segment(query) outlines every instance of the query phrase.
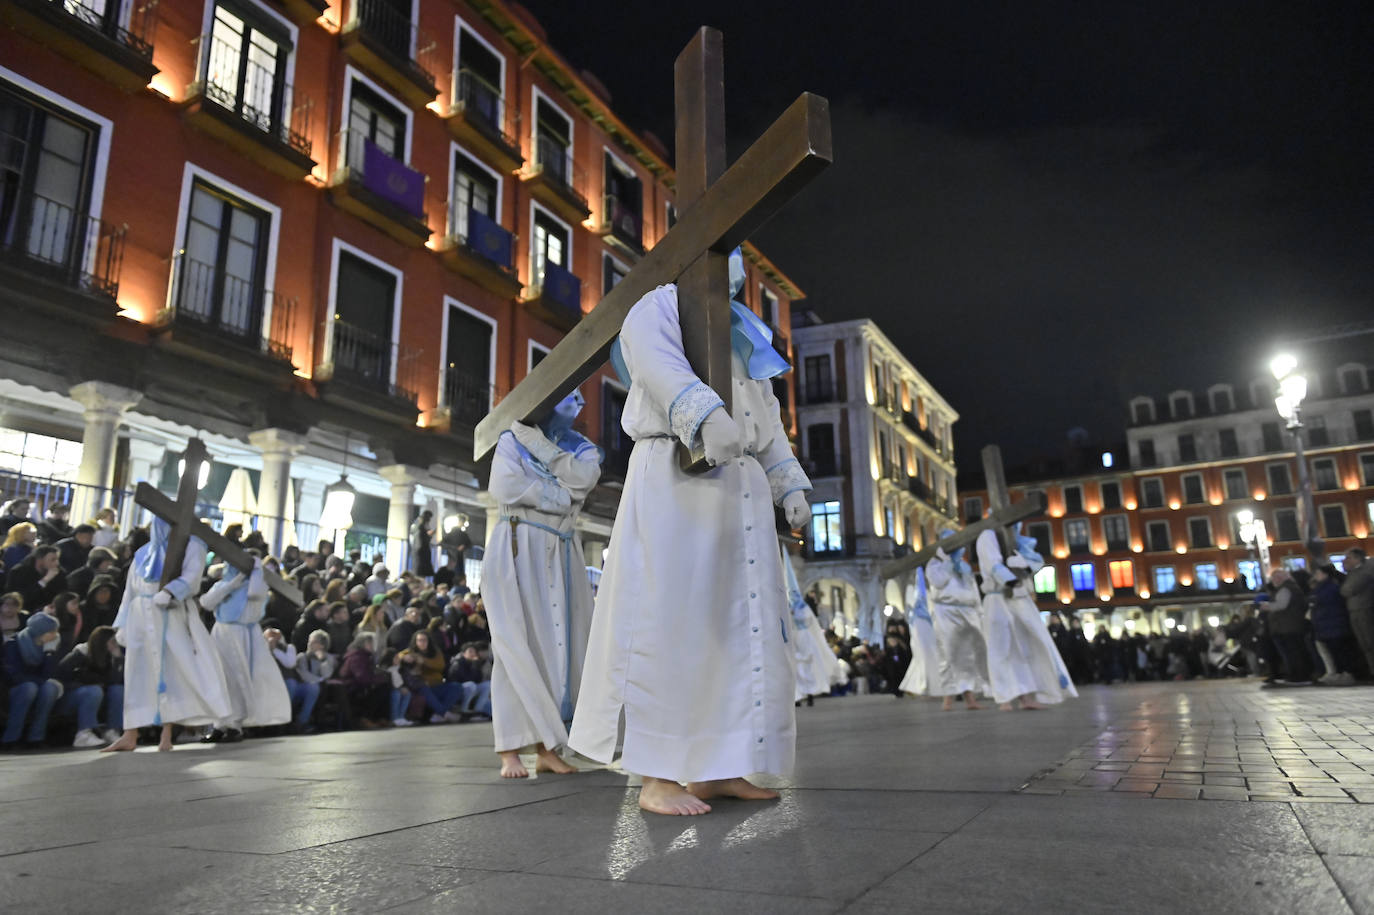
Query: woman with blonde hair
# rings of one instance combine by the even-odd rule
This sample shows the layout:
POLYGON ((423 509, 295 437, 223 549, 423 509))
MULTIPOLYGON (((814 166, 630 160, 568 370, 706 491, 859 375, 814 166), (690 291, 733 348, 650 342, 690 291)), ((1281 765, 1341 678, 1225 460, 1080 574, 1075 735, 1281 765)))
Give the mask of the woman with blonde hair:
POLYGON ((374 634, 376 644, 385 645, 389 626, 382 601, 378 600, 366 609, 361 620, 354 631, 354 638, 363 633, 369 632, 374 634))
POLYGON ((32 551, 37 542, 37 526, 30 522, 22 522, 12 526, 0 546, 0 556, 6 569, 12 569, 26 558, 32 551))
POLYGON ((104 506, 87 523, 96 529, 92 539, 92 547, 98 547, 111 548, 119 539, 120 530, 115 509, 109 506, 104 506))

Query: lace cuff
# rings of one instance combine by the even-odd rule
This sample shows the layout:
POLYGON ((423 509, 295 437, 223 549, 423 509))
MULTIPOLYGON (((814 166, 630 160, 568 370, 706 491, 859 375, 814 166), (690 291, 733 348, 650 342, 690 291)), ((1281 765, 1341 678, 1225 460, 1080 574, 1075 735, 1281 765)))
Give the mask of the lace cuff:
POLYGON ((773 502, 779 506, 785 497, 793 492, 813 490, 811 482, 795 458, 789 458, 766 470, 766 475, 769 482, 773 502))
POLYGON ((690 449, 696 444, 700 426, 707 416, 718 407, 723 407, 723 400, 707 385, 698 380, 680 392, 669 407, 668 411, 669 423, 672 433, 690 449))

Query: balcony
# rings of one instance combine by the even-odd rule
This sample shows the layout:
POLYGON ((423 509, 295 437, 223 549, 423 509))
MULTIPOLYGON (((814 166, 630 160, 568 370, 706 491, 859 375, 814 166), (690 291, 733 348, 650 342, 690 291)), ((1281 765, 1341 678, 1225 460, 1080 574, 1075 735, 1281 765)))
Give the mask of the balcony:
POLYGON ((107 0, 103 3, 77 0, 8 0, 0 5, 0 18, 64 56, 128 92, 142 90, 159 70, 153 63, 153 39, 157 23, 157 0, 107 0))
POLYGON ((514 247, 514 236, 481 211, 451 203, 449 208, 448 231, 438 249, 442 262, 452 271, 468 278, 481 287, 506 299, 513 299, 520 293, 521 285, 513 267, 514 247))
POLYGON ((290 19, 300 25, 309 25, 313 23, 328 11, 329 7, 327 0, 277 0, 278 4, 290 19))
POLYGON ((441 389, 441 409, 448 419, 450 426, 474 426, 489 413, 494 401, 494 388, 488 379, 476 377, 451 364, 444 371, 441 389))
POLYGON ((603 197, 601 222, 596 231, 619 249, 634 257, 642 256, 644 252, 642 241, 642 210, 621 201, 616 195, 608 194, 603 197))
POLYGON ((258 287, 256 283, 229 275, 218 266, 195 261, 182 251, 173 256, 169 305, 156 316, 156 338, 159 346, 191 355, 195 358, 230 371, 255 375, 271 380, 280 380, 293 374, 292 347, 298 301, 258 287))
POLYGON ((397 240, 413 247, 424 247, 431 234, 424 214, 424 195, 426 176, 387 154, 369 138, 356 131, 345 129, 335 135, 333 159, 338 164, 330 182, 330 195, 335 204, 397 240))
POLYGON ((198 60, 196 81, 190 86, 183 113, 186 122, 216 138, 229 147, 280 176, 294 180, 304 179, 315 167, 310 139, 313 101, 277 79, 275 70, 241 58, 240 49, 209 34, 196 39, 198 60))
MULTIPOLYGON (((6 300, 20 302, 45 311, 56 308, 85 319, 112 320, 117 312, 117 299, 128 225, 116 226, 39 195, 22 193, 5 201, 0 239, 0 285, 6 300)), ((14 137, 0 132, 0 149, 15 143, 14 137)))
POLYGON ((436 70, 431 62, 437 55, 437 43, 412 23, 410 18, 386 0, 348 0, 345 6, 341 36, 341 46, 346 57, 379 78, 416 110, 423 109, 437 98, 436 70))
POLYGON ((520 178, 531 194, 563 218, 574 223, 580 223, 588 218, 591 212, 581 188, 585 187, 585 174, 574 164, 571 150, 546 135, 538 134, 535 140, 535 157, 520 178))
POLYGON ((575 275, 554 263, 546 262, 543 268, 543 280, 530 287, 522 303, 531 315, 555 328, 566 332, 571 330, 582 319, 581 302, 581 280, 575 275))
POLYGON ((498 88, 468 70, 460 69, 454 73, 451 96, 452 101, 446 119, 451 135, 462 145, 480 156, 502 173, 510 173, 520 168, 524 161, 514 129, 506 129, 507 121, 516 122, 519 116, 512 112, 508 113, 506 103, 498 88))
POLYGON ((320 339, 324 341, 325 353, 323 360, 316 367, 312 378, 322 386, 322 397, 327 401, 407 425, 413 425, 418 414, 417 376, 421 351, 403 346, 350 323, 334 318, 323 322, 320 339))
POLYGON ((839 401, 836 388, 833 384, 813 384, 809 382, 798 389, 799 405, 803 406, 835 403, 839 401))

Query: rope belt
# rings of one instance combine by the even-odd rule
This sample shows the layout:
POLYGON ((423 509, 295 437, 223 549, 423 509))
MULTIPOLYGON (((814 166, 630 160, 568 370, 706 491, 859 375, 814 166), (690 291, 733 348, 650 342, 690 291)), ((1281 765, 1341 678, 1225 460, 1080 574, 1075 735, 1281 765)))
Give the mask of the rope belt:
POLYGON ((564 616, 565 674, 564 690, 560 708, 560 716, 565 724, 571 724, 573 716, 573 706, 571 696, 572 640, 571 623, 572 583, 572 555, 571 545, 575 531, 570 530, 566 532, 539 522, 528 520, 515 515, 501 515, 500 520, 510 523, 513 556, 518 554, 516 533, 519 524, 526 524, 551 534, 560 539, 563 561, 565 606, 564 616))

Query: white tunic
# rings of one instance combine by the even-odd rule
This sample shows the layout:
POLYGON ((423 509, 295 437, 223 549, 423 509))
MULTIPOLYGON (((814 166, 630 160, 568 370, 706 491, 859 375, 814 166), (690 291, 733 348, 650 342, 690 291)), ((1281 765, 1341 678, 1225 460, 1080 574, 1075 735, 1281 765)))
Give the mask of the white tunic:
POLYGON ((260 626, 270 593, 258 564, 243 585, 243 575, 227 567, 224 578, 211 587, 200 599, 202 607, 215 613, 216 621, 210 635, 220 656, 232 709, 231 714, 217 723, 220 727, 236 729, 283 724, 291 721, 291 702, 281 674, 260 626), (241 588, 246 588, 246 595, 234 594, 241 588))
POLYGON ((131 567, 116 622, 126 649, 124 705, 124 727, 128 729, 175 723, 190 726, 213 724, 232 713, 219 655, 201 620, 195 599, 203 573, 207 551, 204 542, 192 537, 188 542, 180 575, 165 587, 176 598, 161 610, 152 600, 161 589, 158 582, 144 579, 131 567))
POLYGON ((594 605, 582 546, 574 531, 578 512, 600 476, 599 451, 589 442, 573 453, 563 452, 547 467, 557 479, 542 476, 521 453, 514 435, 506 433, 500 437, 492 465, 490 492, 499 505, 500 520, 491 531, 484 556, 482 591, 490 629, 494 662, 491 677, 492 720, 497 752, 518 750, 538 742, 553 750, 567 743, 568 735, 563 716, 565 693, 571 710, 576 704, 594 605))
POLYGON ((909 585, 904 596, 906 605, 914 610, 906 614, 910 630, 911 648, 911 661, 899 687, 902 692, 915 695, 934 696, 945 695, 941 687, 941 664, 936 635, 928 609, 922 610, 918 605, 915 585, 909 585))
MULTIPOLYGON (((986 530, 979 535, 976 546, 983 583, 982 587, 990 680, 994 699, 1002 704, 1022 695, 1033 694, 1036 701, 1053 704, 1078 694, 1022 577, 1016 580, 1011 598, 1004 596, 996 569, 1005 568, 1003 551, 996 531, 986 530)), ((1044 564, 1027 566, 1032 574, 1044 564)))
POLYGON ((948 696, 987 689, 989 679, 987 650, 982 625, 978 585, 971 572, 956 570, 954 561, 940 549, 926 567, 932 622, 940 658, 940 694, 948 696))
POLYGON ((683 353, 675 287, 668 284, 648 293, 628 314, 621 336, 622 353, 633 380, 621 422, 635 443, 599 590, 579 703, 569 743, 573 750, 607 763, 615 753, 618 720, 624 711, 623 767, 631 773, 686 782, 790 771, 795 751, 795 661, 790 640, 790 611, 776 535, 773 504, 790 492, 811 487, 792 454, 769 382, 750 379, 737 356, 734 360, 733 414, 748 454, 697 476, 679 470, 678 444, 696 441, 702 420, 721 402, 693 373, 683 353))
POLYGON ((803 611, 799 611, 793 615, 793 646, 797 672, 795 696, 797 700, 812 696, 829 694, 831 687, 847 683, 848 678, 833 651, 825 639, 824 634, 814 613, 808 607, 803 611))

